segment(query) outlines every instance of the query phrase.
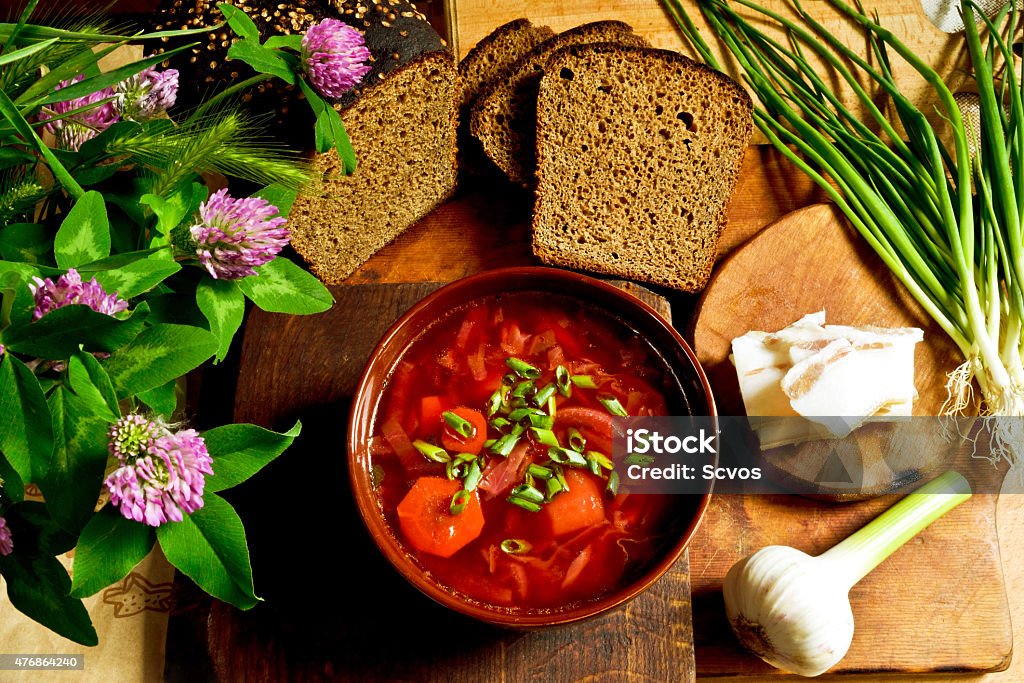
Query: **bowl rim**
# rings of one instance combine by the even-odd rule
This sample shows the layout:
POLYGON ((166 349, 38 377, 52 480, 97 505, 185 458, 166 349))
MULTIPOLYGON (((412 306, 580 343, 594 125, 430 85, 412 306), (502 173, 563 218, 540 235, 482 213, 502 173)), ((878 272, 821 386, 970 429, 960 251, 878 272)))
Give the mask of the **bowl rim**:
MULTIPOLYGON (((472 295, 474 285, 497 280, 523 278, 544 278, 564 281, 595 289, 635 309, 670 337, 680 348, 695 372, 708 407, 708 416, 717 422, 718 413, 709 381, 695 353, 679 332, 654 308, 630 292, 598 279, 572 271, 541 266, 520 266, 487 270, 445 284, 419 300, 395 321, 374 347, 359 378, 352 400, 346 434, 346 458, 351 492, 362 521, 373 542, 399 575, 427 597, 454 611, 490 624, 513 628, 526 629, 561 625, 584 620, 606 613, 632 600, 657 582, 686 551, 704 518, 712 497, 713 481, 701 498, 685 531, 665 555, 628 584, 597 599, 563 608, 526 612, 495 606, 460 596, 427 577, 424 571, 401 546, 375 501, 366 469, 353 452, 362 413, 356 408, 368 400, 366 394, 371 375, 379 372, 390 373, 392 364, 382 364, 382 355, 395 341, 409 321, 436 305, 436 301, 456 290, 467 290, 466 302, 491 294, 472 295)), ((515 287, 508 291, 529 291, 529 287, 515 287)), ((567 295, 580 298, 576 292, 567 295)))

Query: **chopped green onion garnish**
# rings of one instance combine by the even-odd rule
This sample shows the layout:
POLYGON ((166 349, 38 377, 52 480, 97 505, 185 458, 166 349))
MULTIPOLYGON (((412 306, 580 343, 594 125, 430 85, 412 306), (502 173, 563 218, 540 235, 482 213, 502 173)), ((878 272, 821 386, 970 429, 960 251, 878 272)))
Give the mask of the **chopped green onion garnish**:
POLYGON ((519 440, 520 436, 515 434, 507 434, 498 439, 489 449, 494 453, 506 457, 509 455, 519 440))
POLYGON ((554 432, 547 429, 535 428, 531 428, 530 432, 534 439, 543 445, 557 447, 560 445, 554 432))
POLYGON ((482 476, 481 467, 476 459, 469 464, 467 473, 463 481, 464 489, 471 492, 476 489, 482 476))
POLYGON ((455 479, 460 477, 459 469, 461 464, 455 461, 451 461, 446 464, 445 469, 447 479, 455 479))
POLYGON ((548 457, 553 463, 560 464, 568 464, 568 457, 564 448, 557 448, 553 447, 548 449, 548 457))
POLYGON ((553 477, 545 481, 546 493, 546 501, 549 502, 559 493, 567 489, 557 477, 553 477))
POLYGON ((652 464, 656 461, 655 457, 649 455, 639 454, 628 454, 624 460, 625 464, 630 465, 648 466, 652 464))
POLYGON ((557 407, 556 396, 551 396, 548 401, 548 412, 551 418, 554 419, 557 411, 557 407))
POLYGON ((583 455, 575 451, 559 447, 552 447, 548 449, 548 457, 553 461, 560 464, 566 464, 577 467, 587 467, 587 462, 583 455))
POLYGON ((607 456, 600 452, 591 450, 586 452, 587 459, 598 463, 603 468, 607 470, 614 470, 614 463, 607 456))
POLYGON ((531 380, 537 379, 541 374, 540 370, 529 364, 515 358, 509 358, 505 360, 507 366, 520 377, 531 380))
POLYGON ((510 428, 509 434, 517 437, 520 436, 525 432, 526 428, 523 424, 519 423, 520 424, 515 424, 510 428))
POLYGON ((578 430, 574 428, 568 428, 568 439, 570 448, 578 452, 583 452, 586 444, 586 440, 578 430))
POLYGON ((491 449, 492 446, 497 443, 498 439, 489 439, 484 442, 483 447, 483 448, 487 449, 491 449))
POLYGON ((371 469, 371 486, 375 489, 379 487, 383 483, 385 476, 385 470, 378 464, 374 464, 371 469))
POLYGON ((596 389, 598 386, 592 375, 573 375, 570 379, 575 386, 585 389, 596 389))
POLYGON ((512 489, 511 493, 511 497, 524 499, 536 503, 542 503, 544 500, 544 495, 537 489, 531 485, 523 484, 512 489))
POLYGON ((544 429, 551 429, 554 424, 554 419, 548 415, 529 413, 526 418, 532 428, 533 427, 544 429))
POLYGON ((618 472, 613 470, 609 474, 608 480, 606 486, 606 490, 614 495, 618 495, 620 481, 618 472))
POLYGON ((506 404, 510 411, 513 412, 516 410, 528 407, 528 403, 526 399, 522 397, 512 397, 506 404))
POLYGON ((498 417, 491 420, 490 424, 495 430, 502 431, 512 424, 509 420, 503 417, 498 417))
POLYGON ((519 422, 531 415, 543 415, 542 411, 536 408, 528 407, 523 407, 512 411, 508 416, 508 419, 512 422, 519 422))
POLYGON ((533 400, 536 405, 542 406, 548 402, 548 400, 554 396, 556 392, 556 388, 554 384, 550 383, 541 389, 533 396, 533 400))
POLYGON ((453 496, 450 506, 450 513, 453 515, 458 515, 465 509, 469 502, 471 495, 469 491, 462 489, 453 496))
POLYGON ((466 463, 471 462, 477 458, 477 456, 473 454, 469 453, 459 453, 454 458, 456 462, 462 463, 466 463))
POLYGON ((472 438, 475 432, 475 428, 473 424, 451 411, 447 411, 441 414, 447 426, 460 436, 466 439, 472 438))
POLYGON ((588 457, 586 459, 588 468, 591 473, 596 476, 601 476, 601 471, 600 464, 595 460, 588 457))
POLYGON ((568 398, 572 396, 572 384, 569 371, 564 365, 558 365, 555 371, 555 380, 559 393, 568 398))
POLYGON ((528 471, 524 477, 524 483, 531 487, 535 487, 535 479, 528 471))
POLYGON ((541 506, 539 504, 517 497, 511 497, 506 500, 508 502, 518 506, 531 512, 537 512, 541 510, 541 506))
POLYGON ((487 412, 487 416, 490 417, 497 413, 503 402, 505 392, 504 388, 497 390, 488 398, 487 412))
POLYGON ((515 398, 527 398, 534 395, 536 390, 534 381, 530 380, 526 380, 515 385, 510 395, 515 398))
POLYGON ((508 389, 512 387, 516 382, 518 378, 515 374, 510 373, 503 376, 502 381, 503 388, 508 389))
POLYGON ((611 415, 622 417, 628 417, 628 414, 619 401, 613 396, 599 396, 598 400, 611 415))
POLYGON ((531 544, 525 540, 521 539, 505 539, 500 545, 501 550, 507 554, 516 555, 528 553, 532 548, 531 544))
POLYGON ((544 480, 550 479, 554 473, 550 468, 535 464, 530 464, 527 469, 527 474, 544 480))
POLYGON ((555 478, 558 482, 560 486, 560 490, 569 491, 569 486, 564 476, 564 472, 561 466, 555 464, 552 469, 554 470, 555 478))
POLYGON ((429 460, 441 463, 448 463, 451 459, 445 450, 435 445, 422 440, 415 440, 412 445, 429 460))

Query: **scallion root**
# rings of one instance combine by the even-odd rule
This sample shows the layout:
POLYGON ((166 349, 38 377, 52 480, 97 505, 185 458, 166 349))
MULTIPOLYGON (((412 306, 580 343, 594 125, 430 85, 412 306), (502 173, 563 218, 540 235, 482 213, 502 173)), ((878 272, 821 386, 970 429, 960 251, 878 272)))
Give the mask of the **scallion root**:
POLYGON ((969 358, 947 375, 947 381, 946 385, 947 397, 940 410, 940 415, 962 415, 968 413, 969 409, 977 407, 977 402, 975 398, 973 381, 975 360, 969 358))

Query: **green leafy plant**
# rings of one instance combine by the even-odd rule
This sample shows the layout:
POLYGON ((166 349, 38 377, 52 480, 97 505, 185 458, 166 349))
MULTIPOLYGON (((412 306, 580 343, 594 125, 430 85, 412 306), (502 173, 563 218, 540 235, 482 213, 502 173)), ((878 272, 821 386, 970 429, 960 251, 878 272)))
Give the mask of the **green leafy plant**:
POLYGON ((121 579, 158 544, 170 562, 210 594, 245 610, 258 603, 242 521, 220 493, 248 479, 283 452, 299 434, 300 424, 281 434, 252 425, 225 425, 201 434, 175 421, 183 409, 179 379, 206 363, 223 361, 243 320, 247 303, 280 313, 315 314, 330 308, 334 298, 319 281, 278 253, 288 244, 287 213, 309 174, 297 154, 260 136, 259 120, 232 108, 233 96, 253 82, 272 77, 301 85, 315 112, 320 151, 336 148, 351 170, 356 162, 338 113, 306 81, 300 38, 262 42, 243 12, 224 4, 225 23, 240 35, 230 54, 254 66, 259 76, 226 90, 176 120, 167 114, 176 97, 177 73, 158 63, 191 44, 102 72, 98 61, 127 44, 191 35, 199 31, 174 31, 126 36, 109 32, 99 20, 59 29, 29 22, 37 2, 30 2, 17 22, 0 24, 0 411, 0 570, 14 607, 63 636, 86 645, 98 642, 82 599, 121 579), (72 580, 55 556, 76 549, 72 580), (250 196, 237 196, 239 181, 258 190, 250 196))

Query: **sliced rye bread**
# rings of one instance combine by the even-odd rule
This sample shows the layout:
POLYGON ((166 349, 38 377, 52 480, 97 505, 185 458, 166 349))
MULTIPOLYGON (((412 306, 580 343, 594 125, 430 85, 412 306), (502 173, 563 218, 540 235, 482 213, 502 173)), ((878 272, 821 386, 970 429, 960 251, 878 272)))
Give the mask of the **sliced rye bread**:
POLYGON ((554 32, 548 26, 535 26, 527 19, 520 18, 500 26, 476 44, 459 63, 459 72, 461 92, 458 142, 459 168, 464 175, 487 175, 488 171, 497 174, 477 141, 470 133, 470 117, 471 107, 483 90, 499 79, 507 78, 510 68, 522 57, 537 45, 554 36, 554 32))
POLYGON ((515 63, 537 45, 555 36, 554 31, 546 26, 534 26, 528 19, 520 18, 500 26, 478 42, 459 63, 459 74, 461 85, 461 94, 460 107, 468 107, 484 89, 501 76, 515 63))
POLYGON ((288 219, 294 248, 305 259, 313 272, 328 285, 342 282, 375 253, 449 197, 455 190, 457 171, 455 139, 458 95, 455 62, 447 51, 426 54, 388 74, 385 83, 364 91, 358 99, 340 112, 359 162, 356 172, 345 177, 336 153, 316 155, 314 168, 326 178, 314 191, 299 194, 288 219))
POLYGON ((485 153, 513 182, 529 187, 535 182, 537 93, 546 61, 558 49, 572 45, 602 42, 613 42, 628 45, 647 45, 646 41, 632 32, 632 27, 620 21, 602 21, 582 25, 559 34, 535 47, 512 66, 508 77, 495 82, 481 93, 472 109, 470 128, 472 135, 479 140, 485 153))
POLYGON ((672 51, 613 44, 570 45, 552 55, 546 65, 538 102, 538 186, 533 222, 533 252, 546 263, 609 274, 691 292, 702 291, 711 273, 728 202, 735 185, 743 154, 753 130, 751 99, 743 88, 724 75, 672 51))

